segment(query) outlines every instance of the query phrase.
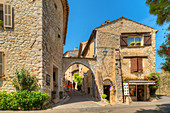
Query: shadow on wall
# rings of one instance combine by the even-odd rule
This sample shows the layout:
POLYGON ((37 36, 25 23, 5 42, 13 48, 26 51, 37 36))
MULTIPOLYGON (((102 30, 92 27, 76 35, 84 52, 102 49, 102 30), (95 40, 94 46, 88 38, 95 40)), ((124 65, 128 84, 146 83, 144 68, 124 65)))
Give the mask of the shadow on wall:
POLYGON ((164 104, 160 105, 157 105, 157 109, 152 110, 154 109, 142 109, 138 111, 134 112, 137 113, 170 113, 170 104, 164 104))
POLYGON ((0 90, 2 87, 4 79, 2 78, 0 78, 0 90))

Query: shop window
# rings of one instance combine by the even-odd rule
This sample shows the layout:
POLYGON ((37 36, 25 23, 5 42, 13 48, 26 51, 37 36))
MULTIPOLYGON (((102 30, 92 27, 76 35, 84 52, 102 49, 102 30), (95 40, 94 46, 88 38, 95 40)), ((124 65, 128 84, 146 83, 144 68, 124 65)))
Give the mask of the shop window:
POLYGON ((143 72, 142 59, 143 58, 131 58, 131 72, 143 72))
POLYGON ((1 2, 0 7, 0 20, 3 21, 3 27, 10 28, 12 28, 13 23, 12 18, 13 18, 12 15, 12 6, 9 4, 2 4, 1 2))
POLYGON ((129 89, 130 93, 130 96, 136 96, 136 85, 130 85, 129 89))

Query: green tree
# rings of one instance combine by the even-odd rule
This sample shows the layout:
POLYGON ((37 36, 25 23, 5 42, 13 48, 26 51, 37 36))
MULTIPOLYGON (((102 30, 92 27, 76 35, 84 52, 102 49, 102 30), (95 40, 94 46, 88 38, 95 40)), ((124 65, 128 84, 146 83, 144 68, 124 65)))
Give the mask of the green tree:
POLYGON ((163 66, 161 68, 165 71, 166 71, 170 72, 170 32, 169 32, 170 30, 170 0, 147 0, 146 3, 150 8, 149 12, 154 15, 157 16, 157 20, 156 23, 161 26, 162 25, 165 23, 169 24, 169 28, 168 26, 167 31, 168 33, 164 33, 165 35, 164 39, 165 37, 166 39, 164 43, 162 43, 162 44, 158 50, 157 51, 160 57, 164 58, 165 60, 165 62, 160 64, 163 66))
POLYGON ((81 85, 82 83, 82 75, 79 75, 79 72, 77 72, 72 75, 74 75, 74 79, 77 83, 77 85, 81 85))

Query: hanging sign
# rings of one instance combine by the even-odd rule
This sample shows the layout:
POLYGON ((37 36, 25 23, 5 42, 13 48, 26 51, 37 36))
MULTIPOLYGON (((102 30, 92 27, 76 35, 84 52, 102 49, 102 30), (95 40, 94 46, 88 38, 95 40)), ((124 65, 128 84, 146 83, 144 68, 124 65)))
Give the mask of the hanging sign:
POLYGON ((47 74, 46 77, 46 85, 50 86, 50 75, 47 74))
POLYGON ((83 73, 84 76, 88 76, 88 73, 83 73))
POLYGON ((124 95, 129 95, 129 87, 128 83, 123 83, 124 89, 124 95))

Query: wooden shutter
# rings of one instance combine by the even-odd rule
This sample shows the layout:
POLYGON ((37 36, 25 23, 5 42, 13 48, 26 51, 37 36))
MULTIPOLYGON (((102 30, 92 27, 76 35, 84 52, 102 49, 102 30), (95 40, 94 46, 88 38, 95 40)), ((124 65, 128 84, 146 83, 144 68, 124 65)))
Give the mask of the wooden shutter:
POLYGON ((143 58, 138 58, 138 72, 143 72, 142 59, 143 58))
POLYGON ((13 19, 12 14, 12 6, 8 4, 4 4, 4 27, 12 28, 12 17, 13 19))
POLYGON ((145 35, 144 36, 144 45, 146 46, 150 46, 151 44, 151 40, 152 42, 151 37, 151 35, 149 34, 145 35))
POLYGON ((128 46, 128 35, 121 35, 120 38, 120 46, 128 46))
POLYGON ((2 77, 4 73, 3 68, 3 53, 0 52, 0 77, 2 77))
POLYGON ((131 58, 131 72, 137 72, 138 71, 137 68, 137 58, 131 58))

